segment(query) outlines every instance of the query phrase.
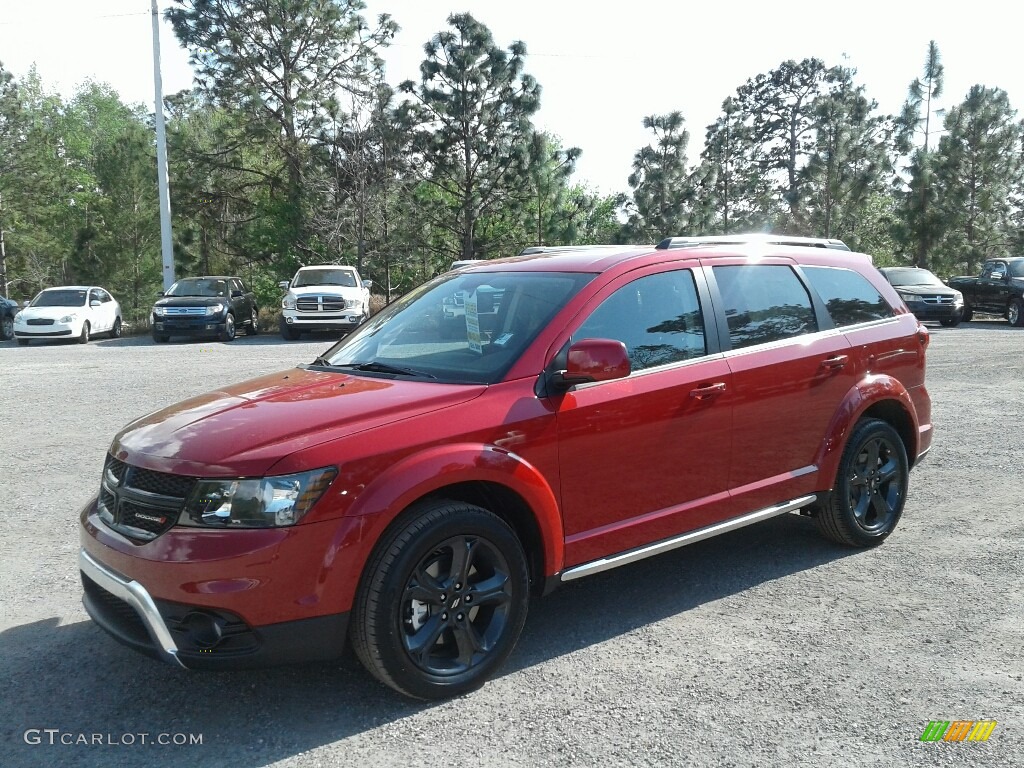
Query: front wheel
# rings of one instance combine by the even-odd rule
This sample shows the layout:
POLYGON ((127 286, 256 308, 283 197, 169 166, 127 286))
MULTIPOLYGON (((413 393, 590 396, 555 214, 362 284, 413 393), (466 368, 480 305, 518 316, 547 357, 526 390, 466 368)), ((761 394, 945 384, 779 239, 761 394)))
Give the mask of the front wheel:
POLYGON ((969 305, 965 304, 962 316, 962 322, 967 322, 971 321, 973 316, 973 309, 969 305))
POLYGON ((1007 311, 1007 319, 1011 326, 1020 327, 1024 327, 1024 302, 1018 298, 1013 298, 1009 304, 1007 311))
POLYGON ((81 332, 78 338, 78 343, 83 344, 87 344, 90 339, 90 325, 87 321, 83 323, 81 332))
POLYGON ((282 318, 279 324, 279 329, 282 336, 285 340, 293 341, 298 340, 301 336, 301 332, 294 329, 282 318))
POLYGON ((120 317, 116 318, 113 326, 110 332, 110 338, 115 339, 121 337, 123 328, 122 327, 122 321, 120 317))
POLYGON ((955 327, 959 325, 961 321, 960 317, 951 318, 940 320, 941 325, 945 327, 955 327))
POLYGON ((0 322, 0 340, 6 340, 14 338, 14 325, 13 318, 5 315, 0 322))
POLYGON ((236 328, 234 316, 230 313, 226 316, 223 329, 220 334, 221 341, 228 342, 233 341, 236 336, 236 328))
POLYGON ((438 501, 412 507, 379 543, 362 578, 353 611, 351 631, 353 646, 360 661, 378 680, 413 698, 434 699, 458 695, 481 686, 510 655, 525 621, 528 607, 529 583, 526 558, 517 536, 503 520, 478 506, 454 501, 438 501))
POLYGON ((899 435, 887 422, 867 417, 856 424, 843 451, 834 487, 828 499, 818 513, 816 518, 819 529, 826 537, 843 544, 860 547, 881 543, 895 528, 904 508, 909 480, 909 466, 905 448, 899 435))

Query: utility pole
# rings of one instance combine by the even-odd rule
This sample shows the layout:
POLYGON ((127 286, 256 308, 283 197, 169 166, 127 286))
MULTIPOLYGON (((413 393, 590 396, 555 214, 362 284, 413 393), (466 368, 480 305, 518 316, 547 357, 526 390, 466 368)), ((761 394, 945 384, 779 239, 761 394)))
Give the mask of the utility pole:
POLYGON ((155 103, 155 118, 157 145, 157 161, 161 239, 163 291, 168 290, 175 281, 167 165, 166 141, 160 58, 159 27, 159 15, 157 0, 151 0, 153 41, 155 103))
POLYGON ((0 296, 5 297, 9 297, 9 286, 6 267, 6 254, 4 237, 3 218, 3 203, 2 192, 0 192, 0 296))

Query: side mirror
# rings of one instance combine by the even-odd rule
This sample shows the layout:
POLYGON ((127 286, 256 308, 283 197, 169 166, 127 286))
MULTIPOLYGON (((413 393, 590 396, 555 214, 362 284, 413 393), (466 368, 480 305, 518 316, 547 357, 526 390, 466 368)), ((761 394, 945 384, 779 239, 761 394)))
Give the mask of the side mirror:
POLYGON ((22 307, 25 308, 29 307, 30 301, 28 300, 24 300, 22 304, 22 307))
POLYGON ((578 384, 614 380, 628 377, 631 372, 631 363, 625 346, 621 341, 608 339, 584 339, 572 345, 567 354, 567 366, 565 370, 555 372, 551 376, 551 383, 556 389, 565 390, 578 384))
POLYGON ((280 281, 278 284, 280 289, 287 291, 289 289, 290 285, 290 281, 280 281))
POLYGON ((240 290, 235 290, 231 291, 231 298, 240 298, 244 296, 244 293, 240 290))
POLYGON ((159 299, 165 297, 165 292, 159 291, 158 291, 156 295, 157 299, 159 299))
POLYGON ((101 306, 101 302, 96 299, 94 299, 90 301, 90 307, 99 307, 101 306))
POLYGON ((373 285, 373 281, 371 280, 363 280, 363 285, 367 290, 371 289, 373 285))

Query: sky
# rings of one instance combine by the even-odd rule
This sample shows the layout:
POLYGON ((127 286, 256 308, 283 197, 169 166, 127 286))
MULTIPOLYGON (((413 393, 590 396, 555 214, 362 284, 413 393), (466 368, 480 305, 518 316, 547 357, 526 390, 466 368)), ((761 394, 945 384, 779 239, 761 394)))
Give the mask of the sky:
MULTIPOLYGON (((425 41, 446 27, 449 14, 467 12, 489 27, 501 47, 522 39, 528 51, 525 68, 542 86, 541 108, 533 120, 538 127, 559 137, 563 145, 582 148, 576 179, 605 194, 626 190, 633 154, 652 139, 642 126, 644 116, 680 110, 691 135, 688 156, 692 163, 702 150, 706 127, 718 117, 722 101, 747 80, 789 59, 820 58, 828 65, 844 64, 857 69, 857 79, 884 114, 898 112, 911 80, 922 75, 929 40, 936 40, 945 68, 945 93, 936 106, 948 108, 960 102, 974 83, 1005 89, 1014 108, 1024 107, 1024 70, 1019 59, 1020 29, 1008 16, 1006 0, 953 4, 945 0, 861 0, 857 3, 774 3, 763 0, 710 0, 700 3, 684 0, 630 0, 622 5, 580 0, 365 0, 368 21, 386 12, 403 28, 384 55, 388 83, 417 78, 425 41)), ((111 84, 125 101, 153 104, 153 69, 150 0, 0 0, 0 61, 19 78, 34 64, 47 86, 68 96, 86 77, 111 84)), ((166 22, 161 22, 162 77, 165 95, 192 86, 187 56, 166 22)), ((170 0, 158 0, 162 11, 170 0)))

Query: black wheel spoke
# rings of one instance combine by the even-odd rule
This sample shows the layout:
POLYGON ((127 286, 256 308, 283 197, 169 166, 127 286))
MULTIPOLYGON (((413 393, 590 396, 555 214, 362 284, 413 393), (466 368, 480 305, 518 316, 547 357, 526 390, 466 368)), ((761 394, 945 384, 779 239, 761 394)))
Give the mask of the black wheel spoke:
POLYGON ((477 654, 486 650, 482 639, 467 615, 464 620, 456 623, 453 627, 453 633, 458 651, 457 661, 465 667, 471 666, 477 654))
POLYGON ((880 447, 880 442, 877 440, 872 440, 865 446, 866 452, 865 468, 869 473, 874 471, 877 467, 879 463, 880 447))
POLYGON ((448 628, 448 622, 441 619, 440 613, 430 617, 422 627, 407 638, 407 647, 410 654, 418 663, 424 666, 428 665, 430 653, 437 643, 442 634, 448 628))
POLYGON ((895 479, 898 475, 900 470, 898 464, 894 459, 890 459, 884 466, 880 468, 878 478, 879 484, 886 484, 895 479))
POLYGON ((468 604, 473 606, 500 605, 507 603, 511 599, 506 589, 510 578, 507 574, 498 572, 490 578, 475 584, 467 597, 468 604))
POLYGON ((465 585, 473 565, 474 558, 479 548, 479 540, 461 537, 452 542, 452 559, 450 571, 450 578, 457 584, 465 585))

